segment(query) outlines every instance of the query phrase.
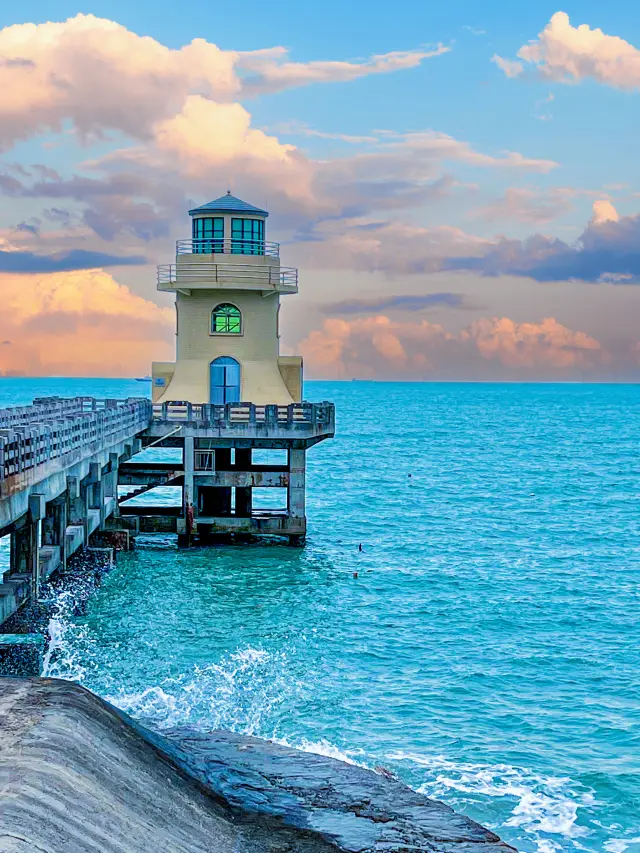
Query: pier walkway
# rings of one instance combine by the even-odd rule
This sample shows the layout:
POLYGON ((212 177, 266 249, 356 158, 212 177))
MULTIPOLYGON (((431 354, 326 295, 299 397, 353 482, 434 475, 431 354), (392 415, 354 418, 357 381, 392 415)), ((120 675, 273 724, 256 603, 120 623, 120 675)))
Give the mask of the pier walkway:
POLYGON ((148 399, 102 400, 80 397, 71 399, 48 398, 35 400, 32 406, 0 410, 0 537, 11 535, 10 568, 0 575, 0 625, 30 597, 37 597, 40 584, 76 551, 89 543, 92 532, 105 527, 106 519, 118 513, 117 486, 119 464, 134 455, 141 447, 140 435, 149 425, 152 413, 151 403, 148 399))

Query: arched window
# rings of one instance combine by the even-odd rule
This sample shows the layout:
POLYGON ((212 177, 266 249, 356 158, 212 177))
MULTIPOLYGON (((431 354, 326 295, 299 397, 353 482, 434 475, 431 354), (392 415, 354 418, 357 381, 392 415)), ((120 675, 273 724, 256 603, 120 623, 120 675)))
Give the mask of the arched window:
POLYGON ((219 405, 227 403, 240 402, 240 364, 230 356, 222 356, 210 363, 210 402, 219 405))
POLYGON ((215 307, 212 313, 211 326, 211 334, 241 334, 242 330, 242 319, 240 310, 235 305, 224 303, 215 307))

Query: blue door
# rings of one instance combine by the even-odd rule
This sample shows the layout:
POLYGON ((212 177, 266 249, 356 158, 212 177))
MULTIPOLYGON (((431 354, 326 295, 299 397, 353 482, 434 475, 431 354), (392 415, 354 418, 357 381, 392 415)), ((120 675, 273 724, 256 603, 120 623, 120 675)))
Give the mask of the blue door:
POLYGON ((210 365, 210 402, 218 405, 240 401, 240 364, 233 358, 225 356, 215 359, 210 365))

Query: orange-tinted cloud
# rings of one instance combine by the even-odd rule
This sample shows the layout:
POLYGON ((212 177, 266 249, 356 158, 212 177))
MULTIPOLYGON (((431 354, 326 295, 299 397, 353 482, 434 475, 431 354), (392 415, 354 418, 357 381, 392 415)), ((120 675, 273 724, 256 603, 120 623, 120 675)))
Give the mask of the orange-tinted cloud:
POLYGON ((316 377, 347 378, 351 376, 424 379, 435 378, 480 379, 517 378, 568 378, 572 376, 593 375, 610 365, 612 359, 597 340, 583 332, 569 329, 553 318, 547 318, 538 323, 517 323, 507 318, 481 318, 458 332, 449 332, 440 325, 423 320, 419 322, 402 322, 381 315, 357 320, 327 319, 321 329, 312 331, 299 345, 309 372, 316 377))
POLYGON ((3 95, 0 105, 0 147, 45 130, 59 130, 66 119, 82 134, 95 134, 112 128, 138 138, 146 138, 155 122, 179 113, 187 97, 198 93, 217 102, 310 84, 346 81, 371 74, 386 73, 419 65, 424 59, 446 52, 446 48, 388 53, 359 62, 288 62, 288 51, 282 47, 246 52, 223 50, 201 38, 179 49, 171 49, 150 37, 139 36, 118 23, 91 15, 79 14, 63 22, 14 25, 0 30, 0 85, 3 95))
POLYGON ((102 269, 43 275, 0 275, 0 290, 3 296, 3 311, 0 317, 0 374, 95 376, 128 376, 149 372, 150 361, 173 358, 174 310, 160 307, 134 294, 102 269))

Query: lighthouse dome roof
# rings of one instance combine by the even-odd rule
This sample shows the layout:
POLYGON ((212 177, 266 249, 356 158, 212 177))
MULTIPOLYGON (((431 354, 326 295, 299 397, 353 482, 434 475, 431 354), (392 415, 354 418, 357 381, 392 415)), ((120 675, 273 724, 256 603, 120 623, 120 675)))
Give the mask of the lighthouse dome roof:
POLYGON ((190 216, 209 213, 241 213, 250 214, 266 218, 269 215, 267 211, 254 206, 232 195, 229 190, 226 194, 203 205, 188 211, 190 216))

